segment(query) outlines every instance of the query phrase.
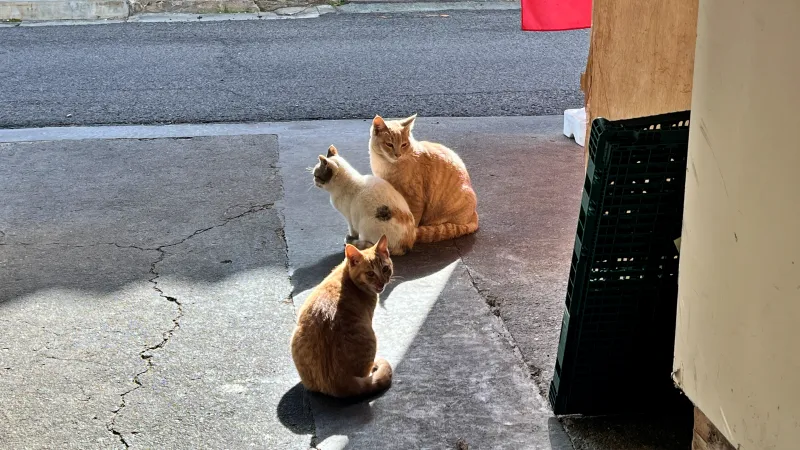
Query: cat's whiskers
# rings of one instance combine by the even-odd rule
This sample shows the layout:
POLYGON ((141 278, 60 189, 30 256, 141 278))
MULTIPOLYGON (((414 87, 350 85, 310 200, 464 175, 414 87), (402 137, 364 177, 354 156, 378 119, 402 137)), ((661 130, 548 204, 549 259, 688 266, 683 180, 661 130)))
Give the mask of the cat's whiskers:
POLYGON ((316 188, 317 188, 316 183, 314 179, 313 178, 310 182, 310 184, 307 188, 306 192, 308 192, 313 189, 316 188))

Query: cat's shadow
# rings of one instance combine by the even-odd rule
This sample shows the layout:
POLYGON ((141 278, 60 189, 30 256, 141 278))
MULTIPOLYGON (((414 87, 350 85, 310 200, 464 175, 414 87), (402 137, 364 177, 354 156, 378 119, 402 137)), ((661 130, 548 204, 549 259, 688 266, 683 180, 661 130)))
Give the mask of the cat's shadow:
MULTIPOLYGON (((359 428, 371 422, 375 413, 370 401, 382 396, 386 391, 370 396, 347 399, 339 399, 316 393, 307 392, 299 382, 283 395, 279 402, 276 412, 279 419, 284 426, 295 434, 310 434, 319 433, 320 428, 326 430, 325 435, 316 434, 316 444, 335 434, 351 437, 359 428), (348 419, 342 422, 336 420, 332 423, 326 422, 334 418, 344 418, 348 419)), ((393 258, 396 280, 388 286, 380 298, 381 305, 389 298, 394 288, 404 282, 428 276, 438 272, 472 251, 475 235, 470 235, 456 240, 417 246, 408 254, 393 258)), ((292 275, 293 292, 296 296, 314 287, 345 257, 341 251, 324 257, 312 264, 296 269, 292 275)))
POLYGON ((337 252, 326 256, 309 265, 294 270, 291 275, 292 291, 292 297, 296 296, 316 286, 339 264, 344 260, 344 248, 341 252, 337 252))
POLYGON ((318 432, 316 420, 324 420, 324 417, 348 417, 348 426, 356 426, 371 422, 373 417, 371 401, 381 397, 387 390, 368 395, 342 399, 328 396, 323 394, 307 391, 300 382, 298 383, 283 395, 278 404, 276 412, 278 418, 285 427, 295 434, 303 435, 308 434, 315 435, 317 442, 323 441, 329 436, 316 434, 318 432), (318 414, 315 418, 312 409, 318 414))
MULTIPOLYGON (((469 235, 457 239, 433 244, 424 244, 418 245, 405 255, 392 257, 394 268, 393 280, 379 297, 379 304, 382 308, 394 289, 400 284, 436 273, 462 256, 471 253, 475 239, 475 235, 469 235)), ((344 260, 344 252, 342 248, 342 251, 328 255, 307 266, 294 270, 291 276, 291 282, 293 287, 292 295, 296 296, 318 285, 332 270, 336 266, 344 260)))

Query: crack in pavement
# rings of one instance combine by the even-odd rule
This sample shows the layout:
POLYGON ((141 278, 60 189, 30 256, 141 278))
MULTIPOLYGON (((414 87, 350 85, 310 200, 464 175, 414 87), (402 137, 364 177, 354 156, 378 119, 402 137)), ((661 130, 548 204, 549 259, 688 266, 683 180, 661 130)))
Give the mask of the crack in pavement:
MULTIPOLYGON (((105 242, 85 244, 78 244, 55 242, 42 243, 34 242, 0 242, 0 246, 60 246, 74 248, 85 248, 108 245, 123 249, 136 249, 142 251, 159 251, 162 249, 176 246, 197 235, 219 227, 226 226, 229 222, 255 212, 272 209, 274 205, 272 202, 266 204, 251 206, 245 211, 236 215, 226 218, 220 223, 201 229, 195 231, 190 235, 173 243, 166 244, 155 247, 142 247, 131 244, 120 244, 116 242, 105 242)), ((234 205, 238 207, 243 205, 234 205)))
POLYGON ((466 262, 457 240, 453 240, 453 245, 457 252, 461 263, 464 267, 471 284, 473 288, 489 307, 492 314, 496 317, 496 321, 498 322, 499 334, 518 358, 525 369, 528 376, 535 384, 538 388, 537 376, 541 373, 541 368, 536 367, 526 361, 522 352, 515 340, 512 333, 508 329, 504 321, 500 315, 500 299, 489 293, 488 289, 484 289, 480 287, 470 267, 466 262))
MULTIPOLYGON (((279 235, 284 242, 285 254, 285 264, 291 288, 288 298, 284 300, 284 303, 291 304, 296 313, 297 306, 295 303, 295 285, 293 279, 293 270, 291 266, 289 243, 287 239, 285 230, 286 228, 285 216, 282 211, 279 215, 281 222, 281 227, 279 231, 279 235)), ((308 410, 311 420, 312 429, 309 445, 309 450, 314 450, 318 449, 317 424, 313 408, 308 404, 308 410)), ((304 390, 304 395, 306 395, 304 390)))
MULTIPOLYGON (((106 428, 127 448, 131 447, 122 432, 116 428, 116 420, 120 411, 127 406, 126 399, 127 395, 143 387, 140 377, 146 374, 154 367, 152 361, 153 351, 161 349, 166 346, 173 335, 180 327, 180 320, 184 314, 182 303, 175 297, 167 295, 158 285, 158 279, 160 275, 157 269, 157 265, 163 262, 167 254, 165 249, 179 245, 194 237, 213 229, 224 226, 232 221, 253 213, 270 209, 274 205, 270 203, 250 207, 244 212, 224 219, 221 223, 197 230, 188 236, 173 243, 162 245, 155 248, 145 248, 132 245, 123 245, 112 243, 106 245, 114 245, 119 248, 133 248, 145 251, 159 251, 158 259, 152 262, 149 273, 152 277, 147 280, 152 284, 153 289, 163 298, 170 302, 175 304, 177 311, 176 315, 172 318, 173 325, 162 334, 162 340, 156 344, 145 348, 139 354, 140 358, 146 362, 145 368, 134 375, 132 380, 135 386, 120 395, 121 399, 119 406, 113 412, 113 416, 106 428)), ((138 434, 132 430, 131 434, 138 434)))
POLYGON ((288 297, 284 301, 284 303, 291 304, 295 309, 296 307, 294 300, 294 286, 292 282, 292 272, 290 266, 289 246, 288 242, 286 238, 285 229, 285 224, 281 223, 281 228, 278 232, 279 237, 283 240, 285 251, 285 263, 287 271, 290 284, 292 287, 288 297))

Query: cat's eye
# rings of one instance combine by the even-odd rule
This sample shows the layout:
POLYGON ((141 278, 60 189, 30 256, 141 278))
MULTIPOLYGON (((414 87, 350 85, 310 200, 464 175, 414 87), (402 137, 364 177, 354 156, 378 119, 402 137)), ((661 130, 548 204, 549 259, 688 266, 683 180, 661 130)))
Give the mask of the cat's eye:
POLYGON ((367 277, 370 278, 375 278, 376 275, 374 271, 371 271, 367 273, 367 277))
POLYGON ((388 265, 383 267, 383 273, 384 273, 388 274, 390 271, 390 269, 388 265))
POLYGON ((391 149, 395 148, 394 147, 394 144, 392 143, 386 143, 386 146, 391 149))
POLYGON ((403 148, 409 147, 407 146, 410 145, 406 142, 405 142, 400 146, 403 148))

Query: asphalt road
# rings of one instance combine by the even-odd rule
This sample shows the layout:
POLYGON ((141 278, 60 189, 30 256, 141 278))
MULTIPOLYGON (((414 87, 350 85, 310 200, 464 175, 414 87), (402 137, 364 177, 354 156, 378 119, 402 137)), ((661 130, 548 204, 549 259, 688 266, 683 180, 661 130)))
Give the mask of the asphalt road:
POLYGON ((328 14, 315 19, 192 23, 133 23, 96 25, 0 28, 0 85, 2 89, 0 128, 70 125, 235 122, 317 119, 370 118, 377 113, 393 117, 417 112, 426 116, 490 116, 562 114, 565 108, 581 106, 583 99, 578 80, 588 53, 588 32, 530 33, 519 31, 519 11, 449 11, 438 13, 367 14, 328 14))

